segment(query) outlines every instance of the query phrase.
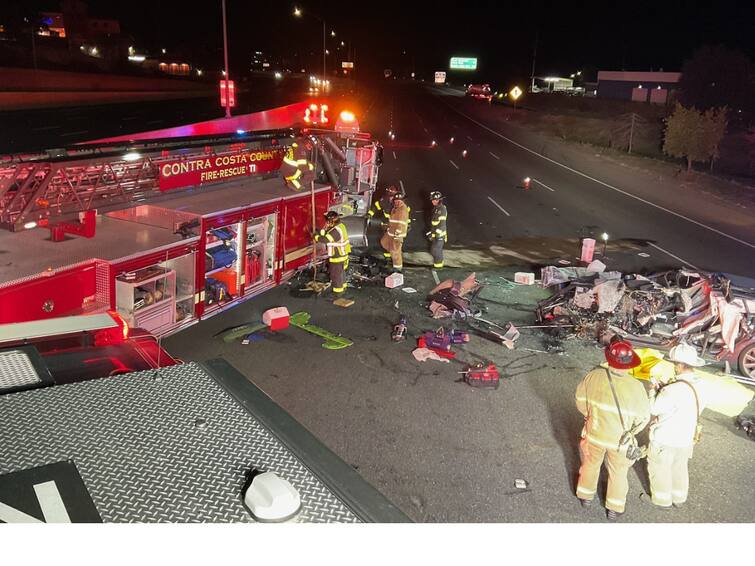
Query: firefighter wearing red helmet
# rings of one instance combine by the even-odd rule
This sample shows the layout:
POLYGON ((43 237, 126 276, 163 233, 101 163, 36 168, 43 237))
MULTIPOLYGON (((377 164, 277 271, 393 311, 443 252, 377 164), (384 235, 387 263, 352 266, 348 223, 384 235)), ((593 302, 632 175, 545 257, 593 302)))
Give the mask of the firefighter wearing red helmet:
POLYGON ((634 436, 646 427, 650 419, 649 399, 643 385, 627 371, 640 365, 640 359, 629 342, 615 337, 605 349, 605 357, 609 367, 599 367, 589 372, 579 384, 576 391, 576 406, 585 418, 579 447, 581 459, 576 495, 583 507, 588 507, 596 494, 601 467, 605 459, 608 472, 608 484, 606 498, 606 515, 609 520, 614 520, 624 513, 628 489, 628 470, 636 461, 638 449, 634 436))

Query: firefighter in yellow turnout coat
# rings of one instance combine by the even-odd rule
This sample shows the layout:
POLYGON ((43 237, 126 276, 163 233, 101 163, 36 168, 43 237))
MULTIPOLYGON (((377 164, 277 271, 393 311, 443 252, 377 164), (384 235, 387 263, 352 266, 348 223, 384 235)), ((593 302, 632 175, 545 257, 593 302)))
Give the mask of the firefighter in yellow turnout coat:
POLYGON ((404 195, 399 193, 394 196, 392 209, 390 215, 388 228, 380 241, 381 245, 386 252, 390 254, 394 272, 401 272, 403 268, 402 248, 404 240, 407 234, 409 222, 409 210, 404 201, 404 195))
POLYGON ((329 274, 331 281, 332 291, 335 293, 343 293, 347 287, 346 278, 346 271, 348 267, 349 255, 351 249, 346 228, 344 224, 340 221, 340 217, 335 211, 330 211, 325 214, 326 222, 325 228, 320 230, 315 236, 315 242, 325 242, 328 251, 329 269, 329 274))
POLYGON ((585 419, 580 448, 581 464, 576 494, 583 506, 588 508, 596 493, 601 468, 605 460, 609 478, 606 497, 606 515, 609 520, 614 520, 624 512, 628 490, 628 471, 635 461, 626 457, 626 446, 620 444, 627 431, 636 434, 646 427, 650 419, 649 399, 643 385, 626 371, 641 364, 629 341, 615 340, 606 348, 605 355, 609 365, 608 369, 599 367, 589 372, 578 386, 576 393, 576 406, 585 419))

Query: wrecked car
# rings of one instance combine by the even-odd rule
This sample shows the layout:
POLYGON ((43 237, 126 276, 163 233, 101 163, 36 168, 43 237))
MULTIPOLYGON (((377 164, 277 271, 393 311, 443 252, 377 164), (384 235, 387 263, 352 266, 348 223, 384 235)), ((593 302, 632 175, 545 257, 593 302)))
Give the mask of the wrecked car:
POLYGON ((700 355, 735 366, 748 382, 755 384, 755 289, 736 285, 725 275, 683 269, 668 271, 647 276, 614 272, 599 273, 580 268, 567 269, 550 266, 542 270, 543 286, 557 289, 550 297, 538 303, 536 312, 538 323, 562 327, 567 324, 577 336, 606 340, 616 333, 636 344, 667 350, 681 341, 698 347, 700 355))

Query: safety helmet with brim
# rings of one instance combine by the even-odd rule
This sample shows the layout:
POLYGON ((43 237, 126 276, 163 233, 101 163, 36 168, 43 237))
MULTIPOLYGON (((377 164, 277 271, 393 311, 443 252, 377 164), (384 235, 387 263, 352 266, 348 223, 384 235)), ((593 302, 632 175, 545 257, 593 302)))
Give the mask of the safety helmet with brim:
POLYGON ((611 368, 618 369, 631 369, 641 365, 641 360, 632 347, 631 343, 626 340, 620 339, 618 340, 612 340, 610 344, 605 348, 605 358, 611 368))
POLYGON ((705 365, 705 360, 698 356, 696 348, 693 346, 685 343, 681 343, 671 348, 668 355, 668 360, 675 363, 681 363, 691 367, 700 367, 705 365))

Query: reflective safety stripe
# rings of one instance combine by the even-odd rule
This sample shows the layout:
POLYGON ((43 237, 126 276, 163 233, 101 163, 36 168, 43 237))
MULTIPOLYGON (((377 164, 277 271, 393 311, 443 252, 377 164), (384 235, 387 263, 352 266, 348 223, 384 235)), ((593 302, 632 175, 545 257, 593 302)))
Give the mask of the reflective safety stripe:
POLYGON ((333 287, 332 290, 335 293, 343 293, 345 290, 345 286, 343 287, 333 287))
POLYGON ((686 497, 687 495, 687 491, 685 490, 672 490, 672 496, 681 496, 686 497))
POLYGON ((396 223, 405 225, 408 224, 408 221, 398 220, 392 219, 391 218, 390 223, 396 223))
POLYGON ((626 503, 626 499, 625 499, 606 498, 606 505, 611 504, 618 507, 624 507, 626 503))
POLYGON ((586 439, 591 443, 597 446, 612 450, 618 450, 618 441, 614 442, 608 442, 594 436, 595 435, 587 434, 586 439))
POLYGON ((440 221, 447 220, 447 216, 439 216, 438 219, 440 221))
POLYGON ((331 256, 333 257, 329 257, 329 262, 332 263, 341 263, 349 260, 348 256, 331 256))
POLYGON ((383 254, 385 258, 389 258, 391 257, 391 253, 389 252, 384 252, 383 254))
POLYGON ((431 225, 434 226, 436 226, 440 224, 440 220, 435 221, 434 219, 432 222, 431 220, 431 225))
POLYGON ((438 263, 434 263, 433 266, 435 268, 442 268, 444 265, 444 263, 442 262, 438 263))
MULTIPOLYGON (((610 412, 618 415, 618 410, 615 403, 601 403, 594 400, 590 400, 590 405, 603 411, 610 412)), ((622 414, 626 422, 627 416, 643 418, 643 415, 630 410, 626 408, 622 404, 622 414)), ((587 401, 587 397, 576 397, 576 401, 585 403, 587 401)))
POLYGON ((578 486, 577 491, 578 495, 580 493, 591 497, 595 495, 596 491, 587 489, 581 486, 578 486))
POLYGON ((382 210, 382 208, 380 204, 380 202, 379 200, 375 202, 375 207, 378 211, 382 210))

